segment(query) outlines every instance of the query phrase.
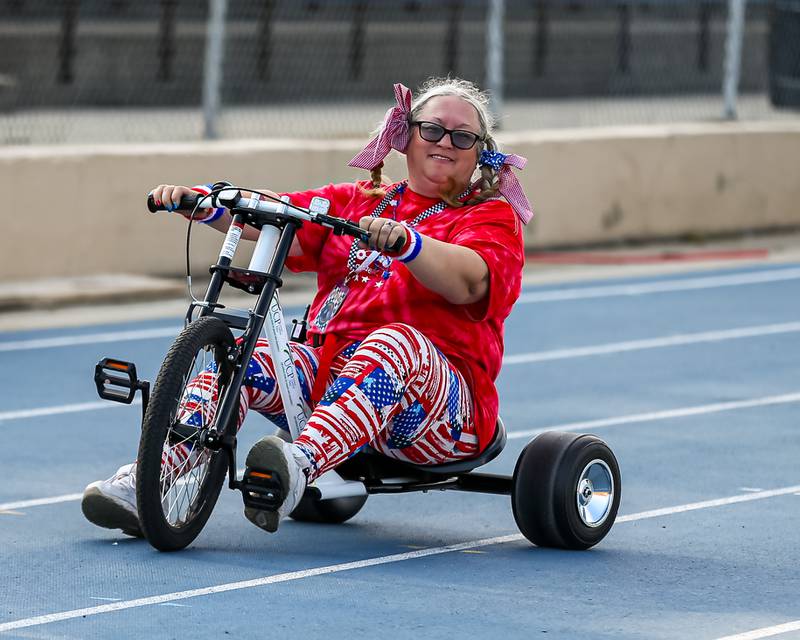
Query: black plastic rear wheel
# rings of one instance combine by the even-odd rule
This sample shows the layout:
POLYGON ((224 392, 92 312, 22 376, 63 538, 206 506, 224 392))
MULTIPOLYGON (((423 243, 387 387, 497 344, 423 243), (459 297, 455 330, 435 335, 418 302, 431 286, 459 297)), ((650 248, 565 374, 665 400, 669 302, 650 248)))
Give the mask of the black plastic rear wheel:
POLYGON ((228 355, 234 344, 234 338, 226 325, 218 318, 200 318, 188 325, 175 340, 159 371, 143 423, 138 456, 137 481, 137 499, 140 523, 143 533, 152 546, 163 551, 179 550, 190 544, 202 530, 214 507, 227 471, 227 459, 224 451, 207 449, 199 440, 200 431, 213 423, 215 408, 230 381, 232 370, 228 355), (203 385, 191 385, 202 374, 203 385))
POLYGON ((619 467, 613 453, 605 443, 595 436, 553 431, 541 434, 527 445, 518 458, 513 477, 512 508, 517 525, 525 537, 536 545, 569 549, 586 549, 600 542, 613 526, 620 503, 621 487, 619 467))
POLYGON ((296 521, 335 524, 340 524, 345 522, 356 515, 364 505, 367 499, 368 495, 338 498, 326 500, 316 500, 306 494, 289 516, 296 521))

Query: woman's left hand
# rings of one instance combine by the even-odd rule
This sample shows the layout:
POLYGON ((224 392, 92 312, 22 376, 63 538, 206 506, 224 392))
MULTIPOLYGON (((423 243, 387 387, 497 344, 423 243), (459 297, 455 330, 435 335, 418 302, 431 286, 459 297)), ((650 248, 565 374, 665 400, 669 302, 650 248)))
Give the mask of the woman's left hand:
POLYGON ((406 242, 408 242, 409 233, 406 227, 402 224, 390 219, 365 216, 359 220, 360 228, 369 232, 370 236, 369 244, 369 248, 391 255, 402 253, 405 247, 405 242, 399 251, 392 251, 388 248, 394 246, 398 239, 402 239, 406 242))

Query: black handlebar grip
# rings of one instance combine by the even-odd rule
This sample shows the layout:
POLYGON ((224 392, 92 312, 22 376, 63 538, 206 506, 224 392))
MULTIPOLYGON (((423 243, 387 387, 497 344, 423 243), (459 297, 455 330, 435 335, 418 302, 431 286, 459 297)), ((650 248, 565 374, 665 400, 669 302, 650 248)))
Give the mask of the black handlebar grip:
MULTIPOLYGON (((176 210, 181 210, 192 211, 194 208, 198 200, 199 194, 192 194, 190 195, 182 196, 180 204, 176 210)), ((147 201, 147 208, 151 213, 155 213, 159 211, 167 211, 168 209, 162 204, 158 207, 153 198, 152 194, 148 194, 147 201)))

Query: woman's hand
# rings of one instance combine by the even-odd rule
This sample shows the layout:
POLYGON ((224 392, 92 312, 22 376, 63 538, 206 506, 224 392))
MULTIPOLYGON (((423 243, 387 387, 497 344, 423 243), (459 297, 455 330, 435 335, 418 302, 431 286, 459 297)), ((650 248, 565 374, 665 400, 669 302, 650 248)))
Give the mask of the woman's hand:
POLYGON ((359 219, 359 227, 363 230, 370 232, 369 248, 391 255, 401 253, 406 242, 408 242, 409 233, 406 227, 402 224, 390 219, 366 216, 359 219), (393 251, 389 249, 401 238, 405 241, 399 251, 393 251))
MULTIPOLYGON (((197 195, 190 187, 162 184, 152 190, 152 196, 157 206, 163 206, 170 211, 174 211, 180 204, 182 197, 190 195, 197 195)), ((185 217, 189 218, 190 212, 179 212, 185 217)))

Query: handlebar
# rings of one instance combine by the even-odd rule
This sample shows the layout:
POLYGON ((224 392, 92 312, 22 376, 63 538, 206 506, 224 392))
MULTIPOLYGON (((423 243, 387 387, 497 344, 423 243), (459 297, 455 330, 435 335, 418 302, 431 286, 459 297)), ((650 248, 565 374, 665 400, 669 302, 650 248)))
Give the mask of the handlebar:
MULTIPOLYGON (((199 194, 193 194, 182 196, 177 211, 191 212, 195 207, 204 208, 223 207, 227 209, 244 209, 312 222, 332 229, 336 235, 348 235, 358 239, 368 245, 370 234, 351 221, 308 210, 294 206, 287 202, 278 202, 259 199, 258 194, 251 198, 245 198, 237 188, 227 188, 217 193, 206 196, 199 194)), ((147 207, 150 212, 168 211, 164 205, 157 205, 151 193, 147 196, 147 207)), ((399 238, 388 250, 394 252, 400 252, 405 244, 405 238, 399 238)))

